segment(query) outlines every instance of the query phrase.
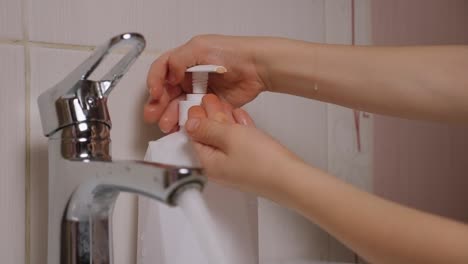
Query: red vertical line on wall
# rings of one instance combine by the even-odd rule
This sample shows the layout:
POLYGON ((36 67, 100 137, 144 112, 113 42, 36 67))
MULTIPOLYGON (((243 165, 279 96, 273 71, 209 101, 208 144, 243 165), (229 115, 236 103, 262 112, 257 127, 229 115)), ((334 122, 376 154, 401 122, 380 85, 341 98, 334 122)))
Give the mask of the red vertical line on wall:
POLYGON ((355 45, 355 0, 351 0, 351 36, 352 40, 351 41, 352 45, 355 45))
MULTIPOLYGON (((360 117, 361 111, 357 110, 354 110, 354 122, 356 134, 357 151, 360 152, 361 150, 361 146, 360 127, 360 117)), ((351 36, 352 40, 351 40, 353 47, 356 43, 355 42, 355 0, 351 0, 351 36)))
MULTIPOLYGON (((361 153, 361 147, 360 128, 360 116, 361 112, 358 110, 354 110, 354 122, 356 134, 357 151, 361 153)), ((353 46, 356 44, 355 37, 355 0, 351 0, 351 42, 353 46)), ((360 263, 360 259, 358 254, 357 253, 353 251, 354 255, 354 263, 360 263)))

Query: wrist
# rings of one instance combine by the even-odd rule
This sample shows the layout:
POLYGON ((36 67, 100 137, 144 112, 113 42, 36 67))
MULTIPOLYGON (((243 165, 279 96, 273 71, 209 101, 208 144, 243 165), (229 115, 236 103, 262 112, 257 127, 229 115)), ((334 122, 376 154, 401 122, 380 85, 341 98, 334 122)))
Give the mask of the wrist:
POLYGON ((285 39, 278 38, 274 37, 257 37, 253 39, 251 49, 251 56, 257 72, 260 79, 264 85, 264 91, 277 92, 274 85, 272 75, 272 65, 279 62, 275 62, 277 55, 280 49, 281 43, 285 41, 285 39))
POLYGON ((302 41, 283 38, 266 37, 256 38, 253 48, 253 56, 257 72, 264 83, 267 91, 280 93, 284 93, 297 95, 301 95, 299 91, 308 88, 313 85, 316 72, 316 65, 317 45, 302 41))
POLYGON ((267 198, 284 205, 289 204, 291 190, 293 185, 291 181, 294 181, 305 176, 304 172, 311 167, 294 155, 287 155, 280 160, 272 161, 271 164, 278 164, 275 166, 271 166, 269 171, 259 179, 262 181, 257 184, 255 192, 267 198))

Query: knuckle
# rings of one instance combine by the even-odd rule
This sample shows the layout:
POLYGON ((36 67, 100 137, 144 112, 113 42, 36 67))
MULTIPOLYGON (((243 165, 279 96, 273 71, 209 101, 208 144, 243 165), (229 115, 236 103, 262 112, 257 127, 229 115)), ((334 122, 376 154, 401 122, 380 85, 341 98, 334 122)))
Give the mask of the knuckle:
POLYGON ((229 122, 229 120, 226 114, 222 112, 216 112, 213 117, 213 120, 218 121, 216 122, 222 123, 224 124, 229 122))
POLYGON ((203 35, 199 35, 192 37, 188 43, 187 43, 193 50, 201 52, 202 51, 206 50, 209 45, 210 39, 214 36, 206 34, 205 34, 203 35))
POLYGON ((192 37, 189 42, 189 43, 193 45, 197 45, 201 44, 205 42, 205 39, 207 35, 197 35, 193 37, 192 37))
POLYGON ((177 59, 175 55, 171 55, 169 58, 168 62, 170 69, 170 73, 174 75, 179 77, 183 75, 185 71, 185 67, 181 62, 179 59, 177 59))
POLYGON ((178 63, 177 63, 178 61, 176 57, 175 53, 173 53, 169 55, 168 58, 168 64, 172 67, 176 67, 178 63))

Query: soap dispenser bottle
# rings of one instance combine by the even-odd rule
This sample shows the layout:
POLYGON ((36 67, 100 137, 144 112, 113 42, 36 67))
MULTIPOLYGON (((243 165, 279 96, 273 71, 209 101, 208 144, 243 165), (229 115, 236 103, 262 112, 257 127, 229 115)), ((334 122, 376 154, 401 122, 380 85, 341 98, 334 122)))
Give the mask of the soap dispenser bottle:
MULTIPOLYGON (((212 229, 216 235, 211 241, 217 242, 217 247, 213 246, 210 250, 217 252, 214 248, 221 247, 225 260, 217 263, 222 264, 236 263, 251 264, 258 264, 258 239, 257 200, 255 196, 211 182, 207 182, 203 194, 204 203, 212 222, 212 229)), ((207 258, 208 254, 203 254, 202 246, 198 245, 200 241, 193 232, 192 224, 179 207, 172 208, 156 203, 150 203, 140 200, 139 207, 141 214, 139 218, 144 223, 142 227, 146 234, 152 234, 160 240, 160 244, 165 244, 161 253, 151 251, 146 253, 147 257, 159 263, 190 263, 199 264, 210 263, 207 258), (180 251, 180 248, 189 248, 193 250, 180 251)), ((193 92, 186 95, 186 100, 179 101, 179 122, 180 130, 155 141, 150 142, 146 155, 145 160, 153 162, 190 168, 202 168, 196 156, 184 127, 190 107, 201 104, 202 98, 207 92, 209 74, 222 74, 226 72, 226 68, 215 65, 197 65, 186 70, 192 73, 193 92)), ((199 232, 204 232, 203 225, 199 225, 199 232)))
POLYGON ((196 157, 188 136, 185 131, 184 126, 187 120, 190 107, 201 104, 203 97, 207 92, 209 73, 223 74, 227 71, 225 67, 216 65, 198 65, 185 70, 192 73, 192 93, 186 95, 186 100, 179 101, 179 122, 180 130, 155 141, 150 142, 145 158, 145 160, 169 165, 181 166, 191 168, 200 168, 201 165, 196 157))

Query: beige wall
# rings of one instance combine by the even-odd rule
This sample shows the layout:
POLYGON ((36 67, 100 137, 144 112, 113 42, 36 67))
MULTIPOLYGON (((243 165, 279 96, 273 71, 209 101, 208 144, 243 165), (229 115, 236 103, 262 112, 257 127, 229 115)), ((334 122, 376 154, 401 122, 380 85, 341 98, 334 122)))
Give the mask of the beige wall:
MULTIPOLYGON (((139 159, 143 157, 147 141, 161 136, 157 129, 143 124, 140 117, 142 104, 146 98, 145 77, 149 65, 162 51, 184 42, 193 35, 201 33, 216 33, 246 35, 274 35, 310 41, 351 44, 351 0, 300 0, 292 1, 272 0, 204 1, 146 0, 65 1, 61 0, 0 0, 0 164, 2 168, 0 175, 0 259, 6 263, 45 263, 47 195, 47 161, 46 138, 42 136, 36 104, 37 96, 60 80, 88 55, 93 47, 117 33, 136 30, 147 36, 148 48, 115 90, 110 99, 112 121, 113 155, 115 159, 139 159)), ((372 116, 361 119, 363 150, 357 153, 353 114, 351 110, 295 97, 266 94, 248 107, 260 127, 268 131, 312 165, 328 170, 334 174, 365 189, 371 189, 372 129, 372 116), (307 116, 308 123, 300 120, 301 115, 307 116), (284 125, 279 125, 276 119, 282 119, 284 125)), ((320 229, 296 214, 260 198, 258 202, 258 253, 264 263, 294 258, 341 260, 353 260, 353 254, 320 229)), ((115 214, 116 263, 134 263, 137 257, 137 210, 135 197, 124 195, 119 201, 115 214)))
MULTIPOLYGON (((374 187, 376 193, 392 200, 427 211, 443 215, 468 222, 468 197, 467 193, 468 181, 468 127, 413 121, 380 116, 376 116, 374 130, 374 187)), ((447 1, 429 0, 407 1, 402 0, 392 1, 379 0, 372 1, 371 10, 373 43, 379 45, 451 44, 468 44, 468 1, 460 0, 447 1)))

